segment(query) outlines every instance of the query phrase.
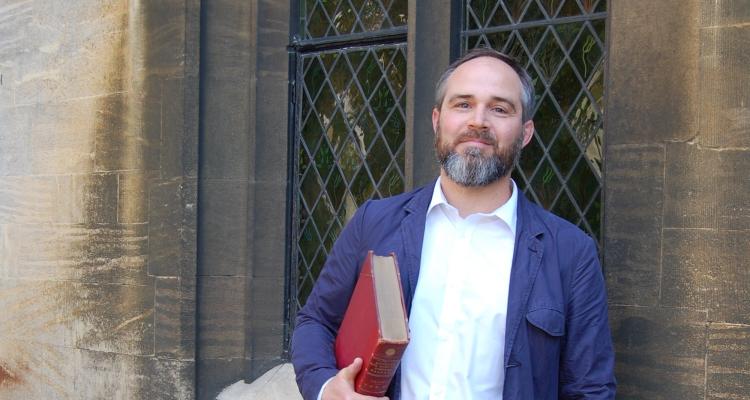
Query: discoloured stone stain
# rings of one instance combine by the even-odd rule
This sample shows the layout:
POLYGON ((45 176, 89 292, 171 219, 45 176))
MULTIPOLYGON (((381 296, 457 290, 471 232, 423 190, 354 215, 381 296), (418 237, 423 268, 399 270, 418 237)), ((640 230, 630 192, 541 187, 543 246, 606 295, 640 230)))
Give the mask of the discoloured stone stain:
MULTIPOLYGON (((0 399, 52 398, 115 398, 192 398, 192 360, 174 360, 173 347, 156 357, 155 327, 157 297, 162 305, 166 294, 156 297, 156 281, 148 272, 150 223, 180 224, 184 221, 149 221, 149 186, 160 178, 161 113, 144 113, 145 104, 161 104, 162 84, 146 86, 146 77, 158 77, 158 72, 146 68, 154 63, 144 58, 147 33, 142 2, 122 0, 51 2, 10 0, 0 3, 0 74, 4 75, 0 95, 0 294, 0 399), (8 148, 27 152, 28 164, 20 164, 6 153, 8 148)), ((185 66, 168 60, 182 60, 184 32, 173 30, 183 24, 159 25, 158 31, 170 41, 158 40, 177 56, 163 60, 159 68, 168 68, 170 79, 174 80, 185 66)), ((183 297, 168 293, 169 318, 160 320, 181 334, 184 321, 180 317, 183 297)), ((185 11, 171 3, 162 12, 178 23, 185 11)), ((181 208, 179 201, 166 207, 181 208)))
POLYGON ((12 373, 2 365, 0 363, 0 388, 4 386, 11 386, 20 384, 22 382, 21 378, 12 373))

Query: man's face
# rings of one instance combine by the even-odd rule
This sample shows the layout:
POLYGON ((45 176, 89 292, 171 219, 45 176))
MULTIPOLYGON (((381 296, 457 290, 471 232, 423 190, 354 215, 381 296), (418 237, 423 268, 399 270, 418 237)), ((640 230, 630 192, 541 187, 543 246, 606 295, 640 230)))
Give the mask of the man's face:
POLYGON ((464 186, 485 186, 509 174, 521 150, 529 141, 533 133, 533 121, 522 122, 521 83, 516 73, 506 64, 499 60, 488 57, 481 57, 467 62, 458 67, 447 80, 444 99, 440 109, 434 109, 432 119, 436 137, 436 153, 443 169, 450 179, 464 186))

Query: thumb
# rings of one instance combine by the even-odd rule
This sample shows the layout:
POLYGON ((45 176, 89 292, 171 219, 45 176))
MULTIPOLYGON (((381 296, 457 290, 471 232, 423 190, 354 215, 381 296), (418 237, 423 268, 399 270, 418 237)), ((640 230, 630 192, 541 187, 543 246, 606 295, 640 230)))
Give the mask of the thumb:
POLYGON ((353 384, 355 378, 362 366, 362 359, 357 356, 351 364, 344 368, 340 372, 341 376, 347 381, 353 384))

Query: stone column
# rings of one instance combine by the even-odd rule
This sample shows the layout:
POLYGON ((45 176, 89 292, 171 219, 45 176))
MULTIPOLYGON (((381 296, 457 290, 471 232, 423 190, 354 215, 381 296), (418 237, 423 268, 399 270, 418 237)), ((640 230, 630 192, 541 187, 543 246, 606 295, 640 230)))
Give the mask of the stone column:
POLYGON ((421 186, 436 178, 439 173, 439 168, 434 156, 434 138, 431 119, 431 114, 434 103, 434 87, 443 69, 451 62, 451 28, 452 14, 455 10, 450 0, 418 0, 409 2, 408 9, 407 59, 406 122, 406 188, 408 189, 421 186))
POLYGON ((742 0, 690 1, 664 0, 610 1, 608 87, 606 121, 604 262, 611 305, 611 320, 617 357, 618 398, 667 399, 706 399, 745 398, 750 392, 750 172, 750 7, 742 0))

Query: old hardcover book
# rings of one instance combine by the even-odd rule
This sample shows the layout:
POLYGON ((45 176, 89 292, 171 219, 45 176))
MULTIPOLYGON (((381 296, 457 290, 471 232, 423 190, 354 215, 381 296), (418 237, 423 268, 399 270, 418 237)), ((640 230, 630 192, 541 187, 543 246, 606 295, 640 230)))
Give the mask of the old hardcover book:
POLYGON ((407 319, 399 273, 395 255, 385 256, 375 256, 371 250, 365 260, 335 341, 335 352, 338 368, 347 367, 357 356, 363 359, 363 365, 355 380, 355 391, 360 394, 383 397, 393 377, 409 340, 407 319))

